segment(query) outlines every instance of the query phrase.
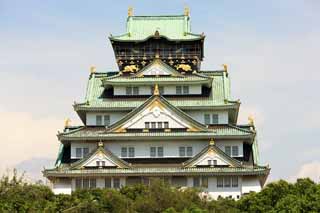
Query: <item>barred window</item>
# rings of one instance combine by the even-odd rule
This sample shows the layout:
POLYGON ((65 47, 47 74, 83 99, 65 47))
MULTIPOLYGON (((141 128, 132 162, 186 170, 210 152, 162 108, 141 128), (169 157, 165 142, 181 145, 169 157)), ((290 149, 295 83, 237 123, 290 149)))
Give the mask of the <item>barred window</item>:
POLYGON ((122 147, 121 150, 121 157, 127 157, 127 147, 122 147))
POLYGON ((150 122, 145 122, 145 128, 148 129, 150 128, 150 122))
POLYGON ((105 126, 109 126, 110 124, 110 115, 104 115, 104 124, 105 126))
POLYGON ((105 188, 111 188, 111 178, 107 177, 109 178, 105 178, 105 188))
POLYGON ((189 86, 183 86, 183 94, 189 94, 189 86))
POLYGON ((212 124, 218 124, 219 122, 219 118, 218 114, 212 114, 212 124))
POLYGON ((222 188, 223 186, 223 177, 217 177, 217 188, 222 188))
POLYGON ((133 92, 132 91, 133 95, 139 95, 139 87, 134 87, 132 88, 133 92))
POLYGON ((200 177, 194 177, 193 180, 193 187, 200 187, 200 177))
POLYGON ((116 189, 120 188, 120 179, 118 178, 113 178, 113 188, 117 188, 116 189))
POLYGON ((230 156, 231 156, 231 147, 229 146, 225 146, 225 153, 230 156))
POLYGON ((176 86, 176 94, 181 95, 182 93, 182 87, 180 86, 176 86))
POLYGON ((233 176, 232 179, 232 187, 238 187, 238 177, 237 176, 233 176))
POLYGON ((102 116, 100 115, 96 115, 96 125, 98 126, 102 126, 102 116))
POLYGON ((135 155, 135 151, 134 147, 129 147, 129 157, 134 157, 135 155))
POLYGON ((239 150, 238 146, 232 146, 232 156, 238 156, 239 154, 239 150))
POLYGON ((185 157, 186 153, 185 152, 185 147, 179 147, 179 156, 181 157, 185 157))
POLYGON ((205 125, 209 125, 210 123, 210 114, 205 114, 204 117, 204 121, 205 125))
POLYGON ((208 188, 208 177, 206 176, 202 176, 201 181, 201 186, 204 188, 208 188))
POLYGON ((83 148, 83 157, 86 157, 89 153, 89 148, 83 148))
POLYGON ((163 147, 158 147, 157 154, 158 152, 158 157, 163 157, 164 154, 163 147))
POLYGON ((191 147, 187 147, 187 156, 189 156, 189 157, 193 155, 193 148, 191 147))
POLYGON ((152 157, 156 157, 156 147, 150 147, 150 156, 152 157))
POLYGON ((164 122, 164 128, 167 129, 169 128, 169 122, 164 122))
POLYGON ((224 187, 230 187, 231 185, 231 178, 229 177, 224 177, 224 187))
POLYGON ((82 156, 82 148, 76 148, 76 156, 77 158, 81 158, 82 156))

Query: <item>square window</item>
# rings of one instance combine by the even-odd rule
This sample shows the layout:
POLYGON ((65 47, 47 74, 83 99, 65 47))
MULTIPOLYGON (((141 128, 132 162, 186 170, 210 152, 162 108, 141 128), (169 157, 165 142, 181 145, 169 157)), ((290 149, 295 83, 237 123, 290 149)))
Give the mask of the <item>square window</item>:
POLYGON ((224 187, 230 187, 231 185, 231 178, 229 177, 224 177, 224 187))
POLYGON ((205 125, 209 125, 210 123, 210 114, 205 114, 204 117, 204 121, 205 125))
POLYGON ((212 160, 208 160, 208 165, 211 166, 212 164, 212 160))
POLYGON ((186 153, 185 152, 185 147, 179 147, 179 156, 181 157, 185 157, 186 153))
POLYGON ((176 86, 176 93, 177 95, 181 95, 182 93, 182 87, 180 86, 176 86))
POLYGON ((189 86, 183 86, 183 94, 189 94, 189 86))
POLYGON ((89 148, 83 148, 83 157, 86 157, 89 153, 89 148))
POLYGON ((135 155, 135 151, 134 147, 129 147, 129 157, 134 157, 135 155))
POLYGON ((158 147, 157 153, 158 151, 158 157, 163 157, 164 154, 163 147, 158 147))
POLYGON ((90 188, 96 188, 96 179, 92 178, 90 180, 90 188))
POLYGON ((232 187, 238 187, 238 177, 237 176, 233 176, 232 179, 232 187))
POLYGON ((75 185, 76 189, 81 189, 82 187, 82 179, 80 178, 76 178, 75 181, 75 185))
POLYGON ((217 160, 213 160, 213 165, 216 166, 217 164, 217 160))
POLYGON ((100 161, 96 161, 96 166, 99 167, 100 167, 100 161))
POLYGON ((239 151, 238 146, 232 146, 232 156, 239 156, 239 151))
POLYGON ((84 189, 88 189, 89 187, 89 179, 85 178, 87 179, 83 179, 83 187, 84 189))
POLYGON ((104 115, 104 124, 105 126, 109 126, 110 124, 110 115, 104 115))
POLYGON ((101 115, 97 115, 96 118, 96 125, 98 126, 102 126, 102 116, 101 115))
POLYGON ((160 129, 164 128, 162 127, 162 125, 163 127, 162 122, 158 122, 157 124, 159 129, 160 129))
POLYGON ((223 186, 223 177, 217 177, 217 188, 222 188, 223 186))
POLYGON ((76 148, 76 158, 81 158, 82 156, 82 148, 76 148))
POLYGON ((121 157, 127 157, 127 147, 122 147, 121 150, 121 157))
POLYGON ((201 186, 204 188, 208 188, 208 177, 206 176, 202 176, 201 181, 201 186))
POLYGON ((113 188, 117 188, 116 189, 120 188, 120 179, 118 178, 113 178, 113 188))
POLYGON ((156 122, 151 122, 151 128, 154 129, 156 128, 156 122))
POLYGON ((132 95, 132 87, 126 87, 126 95, 132 95))
POLYGON ((164 122, 164 128, 167 129, 169 128, 169 122, 164 122))
POLYGON ((218 124, 219 123, 219 119, 218 116, 219 118, 218 114, 212 114, 212 124, 218 124))
POLYGON ((150 147, 150 156, 152 157, 156 157, 156 147, 150 147))
POLYGON ((198 177, 194 177, 193 180, 193 187, 200 187, 200 178, 198 177))
POLYGON ((133 90, 132 94, 133 92, 133 95, 139 95, 139 87, 133 87, 132 91, 133 90))
POLYGON ((150 122, 145 122, 145 128, 148 129, 150 128, 150 122))
POLYGON ((225 146, 225 153, 230 156, 231 156, 231 147, 229 146, 225 146))
POLYGON ((105 161, 101 161, 102 167, 105 167, 106 163, 105 165, 106 162, 105 161))
POLYGON ((160 94, 164 94, 164 87, 163 86, 159 86, 159 90, 160 94))
POLYGON ((105 188, 111 188, 111 178, 105 178, 105 188))
POLYGON ((187 147, 187 156, 189 156, 189 157, 193 155, 193 148, 191 147, 187 147))

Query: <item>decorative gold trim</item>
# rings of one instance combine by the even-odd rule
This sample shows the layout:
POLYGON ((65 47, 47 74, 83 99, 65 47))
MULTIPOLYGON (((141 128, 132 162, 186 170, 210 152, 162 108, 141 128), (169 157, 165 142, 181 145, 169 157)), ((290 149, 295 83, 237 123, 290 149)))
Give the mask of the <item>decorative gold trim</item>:
POLYGON ((71 119, 69 118, 67 118, 64 123, 64 127, 66 128, 70 127, 71 119))
POLYGON ((96 67, 95 66, 91 66, 90 68, 90 72, 91 74, 96 73, 96 67))
POLYGON ((185 16, 189 16, 190 15, 190 11, 189 7, 185 7, 184 10, 184 14, 185 16))
POLYGON ((213 138, 212 137, 209 143, 211 145, 215 145, 215 142, 213 138))
POLYGON ((129 7, 128 10, 128 15, 129 17, 133 16, 133 7, 129 7))
POLYGON ((158 84, 155 84, 154 88, 153 95, 159 96, 160 94, 158 84))

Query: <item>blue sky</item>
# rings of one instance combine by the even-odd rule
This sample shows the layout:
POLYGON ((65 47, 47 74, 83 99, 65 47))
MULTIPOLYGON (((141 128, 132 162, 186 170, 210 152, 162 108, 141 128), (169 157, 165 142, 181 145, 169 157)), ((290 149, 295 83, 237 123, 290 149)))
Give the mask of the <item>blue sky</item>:
POLYGON ((205 45, 205 57, 202 68, 211 70, 220 68, 222 63, 229 63, 232 88, 232 96, 236 99, 240 98, 242 103, 239 122, 243 124, 250 113, 255 116, 258 129, 261 160, 272 167, 270 180, 282 178, 291 180, 301 176, 310 176, 319 181, 320 173, 320 148, 319 143, 320 129, 319 112, 320 102, 318 93, 320 76, 318 69, 320 39, 320 1, 316 0, 224 1, 180 1, 176 0, 164 1, 57 1, 31 0, 27 1, 7 0, 0 0, 0 80, 2 89, 0 91, 1 145, 6 148, 0 150, 0 171, 6 168, 23 164, 24 168, 33 167, 37 162, 55 158, 58 146, 55 134, 63 128, 63 120, 67 117, 71 117, 74 125, 80 123, 72 109, 72 103, 83 99, 90 66, 95 65, 98 71, 108 71, 116 69, 113 53, 107 37, 110 33, 119 34, 124 32, 128 6, 133 6, 135 14, 142 15, 182 14, 185 6, 191 7, 192 30, 196 33, 204 32, 206 36, 205 45))

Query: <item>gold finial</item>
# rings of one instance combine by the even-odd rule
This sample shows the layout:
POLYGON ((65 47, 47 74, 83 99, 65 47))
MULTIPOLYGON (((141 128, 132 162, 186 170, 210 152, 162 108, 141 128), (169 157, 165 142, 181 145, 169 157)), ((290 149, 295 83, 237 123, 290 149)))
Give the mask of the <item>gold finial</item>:
POLYGON ((129 7, 128 10, 128 15, 129 17, 133 16, 133 7, 129 7))
POLYGON ((228 72, 228 65, 226 64, 222 64, 223 67, 225 72, 228 72))
POLYGON ((67 118, 65 121, 64 126, 65 128, 70 127, 71 119, 67 118))
POLYGON ((215 142, 213 138, 212 137, 209 143, 211 145, 215 145, 215 142))
POLYGON ((95 66, 91 66, 90 69, 90 73, 92 74, 96 72, 96 67, 95 66))
POLYGON ((253 126, 254 126, 254 118, 251 114, 248 118, 249 124, 253 126))
POLYGON ((100 140, 99 144, 98 142, 98 147, 103 147, 104 145, 104 143, 100 140))
POLYGON ((189 7, 185 7, 184 10, 184 14, 185 16, 189 16, 190 15, 190 11, 189 7))
POLYGON ((158 85, 157 83, 154 87, 153 95, 157 95, 158 96, 160 94, 158 85))

